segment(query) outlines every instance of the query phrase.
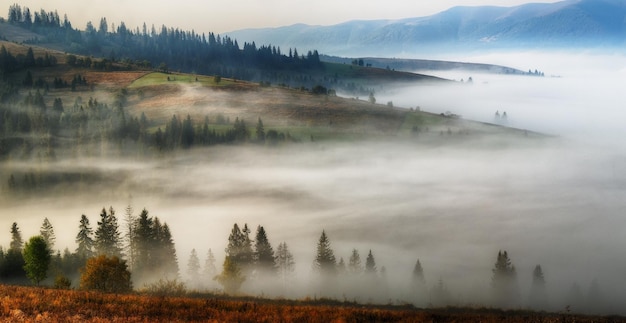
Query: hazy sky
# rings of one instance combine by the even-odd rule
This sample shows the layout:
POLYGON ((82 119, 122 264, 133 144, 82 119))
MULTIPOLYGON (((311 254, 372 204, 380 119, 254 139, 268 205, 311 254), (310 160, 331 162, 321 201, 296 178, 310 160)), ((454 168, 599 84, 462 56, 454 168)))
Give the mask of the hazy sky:
MULTIPOLYGON (((87 21, 92 21, 96 27, 101 17, 105 16, 110 24, 124 21, 127 26, 133 28, 141 26, 145 21, 149 28, 153 23, 158 28, 163 24, 169 27, 179 27, 186 30, 193 29, 201 33, 210 31, 220 33, 246 28, 274 27, 301 23, 323 25, 333 24, 356 19, 393 19, 424 16, 439 12, 454 6, 467 6, 486 5, 509 6, 532 2, 558 2, 553 0, 536 0, 532 1, 518 0, 420 0, 393 0, 385 1, 371 0, 349 1, 324 0, 310 1, 288 0, 239 0, 223 1, 183 0, 175 1, 163 0, 143 1, 109 0, 73 1, 61 0, 21 0, 20 4, 34 10, 44 9, 48 11, 56 9, 60 15, 66 14, 75 27, 83 29, 87 21)), ((14 1, 7 1, 4 6, 2 16, 6 16, 9 4, 14 1)))

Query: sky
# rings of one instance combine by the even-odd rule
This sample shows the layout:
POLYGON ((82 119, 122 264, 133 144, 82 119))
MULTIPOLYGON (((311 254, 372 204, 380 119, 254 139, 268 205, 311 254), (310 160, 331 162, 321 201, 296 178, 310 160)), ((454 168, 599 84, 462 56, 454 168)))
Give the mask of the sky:
MULTIPOLYGON (((75 27, 82 29, 88 21, 92 21, 96 27, 102 17, 106 17, 109 24, 113 23, 117 26, 121 20, 130 28, 141 27, 145 21, 149 29, 153 23, 158 30, 161 25, 204 33, 212 32, 221 33, 248 28, 278 27, 300 23, 315 25, 331 25, 351 20, 396 19, 431 15, 455 6, 474 6, 485 5, 512 6, 533 2, 551 3, 555 0, 536 0, 532 1, 516 0, 420 0, 391 0, 385 1, 373 0, 347 1, 325 0, 310 1, 288 0, 238 0, 224 1, 186 0, 173 1, 165 0, 141 1, 111 0, 69 1, 65 0, 20 0, 20 5, 28 7, 32 10, 57 10, 60 15, 66 14, 75 27)), ((5 3, 3 17, 14 0, 10 0, 1 0, 5 3)))

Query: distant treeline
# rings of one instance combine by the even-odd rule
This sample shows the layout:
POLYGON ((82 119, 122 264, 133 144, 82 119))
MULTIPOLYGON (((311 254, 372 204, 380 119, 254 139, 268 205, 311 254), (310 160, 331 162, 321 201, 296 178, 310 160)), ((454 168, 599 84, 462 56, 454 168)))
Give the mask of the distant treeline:
MULTIPOLYGON (((215 292, 219 285, 224 293, 237 296, 242 290, 267 296, 282 295, 307 285, 297 279, 295 258, 286 242, 281 242, 274 250, 265 227, 258 225, 254 236, 246 223, 242 228, 235 222, 228 237, 224 260, 220 270, 215 256, 209 247, 203 266, 194 247, 187 261, 185 280, 181 274, 174 241, 169 226, 143 209, 138 216, 130 204, 125 210, 123 218, 119 218, 113 208, 102 208, 97 225, 93 228, 87 215, 81 215, 75 240, 77 245, 75 250, 54 251, 56 238, 52 223, 45 217, 38 235, 25 242, 17 223, 12 223, 9 249, 0 248, 0 282, 14 284, 41 283, 58 288, 76 288, 105 291, 124 292, 136 289, 161 295, 183 295, 189 289, 195 292, 210 291, 215 292), (109 277, 111 272, 115 272, 117 276, 109 277)), ((359 251, 354 248, 346 259, 336 256, 328 235, 323 230, 316 245, 310 247, 315 249, 310 287, 303 288, 321 297, 335 297, 339 295, 363 302, 387 302, 391 295, 403 303, 407 302, 420 306, 435 306, 460 305, 460 301, 440 278, 428 287, 421 261, 417 259, 411 271, 407 268, 402 291, 391 291, 386 267, 377 263, 371 249, 363 260, 359 251)), ((551 309, 542 267, 537 264, 532 273, 532 284, 526 299, 522 295, 517 271, 506 251, 499 251, 492 269, 490 286, 486 289, 490 305, 502 308, 519 308, 523 306, 535 309, 551 309)), ((580 287, 572 291, 564 301, 572 311, 604 312, 610 308, 608 300, 603 298, 598 282, 593 281, 587 298, 580 293, 580 287)))
POLYGON ((287 84, 293 83, 294 72, 322 68, 317 50, 301 54, 294 48, 284 52, 279 47, 268 45, 258 47, 255 43, 245 43, 240 47, 237 41, 227 36, 199 33, 161 26, 158 30, 153 25, 149 29, 144 22, 142 28, 130 29, 122 21, 114 30, 103 16, 96 28, 92 22, 88 22, 83 32, 74 28, 66 16, 61 20, 57 12, 47 12, 43 10, 33 13, 29 8, 15 4, 9 7, 8 22, 26 28, 44 36, 46 39, 32 39, 28 43, 47 42, 58 42, 69 52, 90 56, 105 57, 112 61, 129 61, 144 67, 153 67, 166 70, 175 70, 254 81, 263 80, 287 84), (286 75, 279 71, 290 71, 286 75))

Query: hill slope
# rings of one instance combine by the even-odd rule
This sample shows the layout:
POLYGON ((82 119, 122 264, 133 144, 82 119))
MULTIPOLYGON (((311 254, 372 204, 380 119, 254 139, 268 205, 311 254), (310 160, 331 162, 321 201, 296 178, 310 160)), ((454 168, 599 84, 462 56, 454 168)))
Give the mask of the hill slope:
POLYGON ((301 48, 315 48, 326 54, 359 56, 366 55, 396 55, 402 53, 427 53, 445 50, 462 50, 519 47, 523 48, 568 47, 621 47, 626 39, 626 0, 568 0, 554 3, 530 4, 512 7, 481 6, 477 7, 455 7, 432 16, 394 20, 351 21, 331 26, 313 26, 301 24, 277 28, 238 30, 226 34, 242 41, 254 40, 285 47, 294 46, 301 48))

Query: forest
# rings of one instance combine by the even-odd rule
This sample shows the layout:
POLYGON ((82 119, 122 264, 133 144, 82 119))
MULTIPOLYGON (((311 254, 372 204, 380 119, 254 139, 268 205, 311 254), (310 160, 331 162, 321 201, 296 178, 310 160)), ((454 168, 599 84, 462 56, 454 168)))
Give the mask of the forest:
POLYGON ((133 64, 145 68, 157 68, 164 71, 178 71, 208 75, 220 75, 224 77, 252 81, 267 81, 298 86, 309 79, 309 73, 322 68, 317 51, 310 51, 301 54, 294 48, 284 52, 279 48, 269 45, 258 46, 253 42, 240 45, 236 40, 211 33, 199 33, 163 26, 157 29, 154 25, 149 27, 144 24, 141 29, 128 27, 122 22, 115 28, 103 16, 96 26, 89 21, 83 31, 73 27, 67 16, 60 18, 58 12, 34 11, 15 3, 8 9, 8 23, 23 27, 44 36, 27 42, 31 44, 59 43, 70 53, 104 58, 101 68, 111 68, 111 62, 121 62, 128 66, 133 64))
MULTIPOLYGON (((235 223, 228 237, 224 260, 220 265, 210 248, 202 247, 197 250, 208 250, 203 266, 195 248, 191 252, 186 266, 179 265, 174 239, 167 223, 149 215, 145 208, 137 216, 130 204, 119 218, 112 207, 102 209, 96 225, 92 226, 88 217, 83 214, 79 219, 75 238, 76 248, 72 251, 66 247, 62 252, 55 243, 57 238, 52 223, 45 217, 37 235, 24 240, 17 222, 10 227, 11 238, 10 247, 0 249, 0 282, 7 284, 47 286, 64 289, 78 289, 117 293, 135 290, 156 295, 185 295, 190 292, 235 295, 259 295, 283 297, 296 285, 295 260, 286 242, 282 242, 274 249, 265 228, 259 224, 254 235, 246 223, 241 227, 235 223)), ((387 284, 386 267, 377 263, 373 251, 369 250, 363 261, 357 248, 347 258, 336 256, 329 237, 323 229, 315 248, 315 259, 311 259, 310 292, 319 297, 334 299, 341 295, 347 300, 363 303, 385 303, 390 288, 387 284)), ((421 261, 417 259, 413 270, 407 269, 405 299, 393 301, 421 307, 439 307, 456 304, 453 295, 442 279, 428 289, 421 261)), ((499 251, 492 272, 491 288, 495 307, 512 308, 524 304, 517 282, 515 267, 506 251, 499 251)), ((533 283, 527 304, 530 308, 543 309, 548 299, 545 290, 545 280, 541 266, 537 265, 533 273, 533 283)), ((595 304, 591 297, 588 302, 595 304)))

